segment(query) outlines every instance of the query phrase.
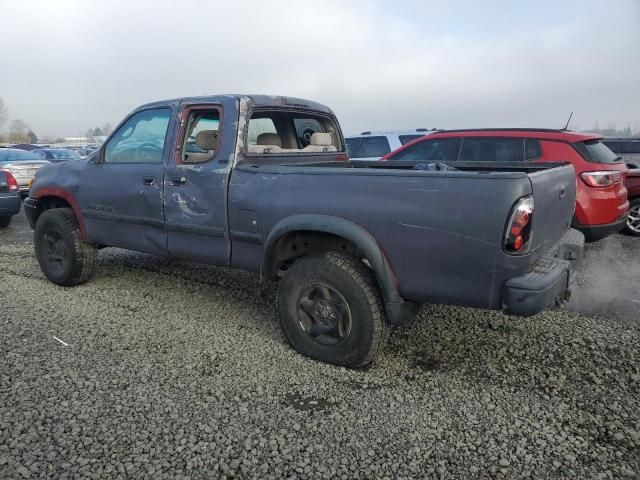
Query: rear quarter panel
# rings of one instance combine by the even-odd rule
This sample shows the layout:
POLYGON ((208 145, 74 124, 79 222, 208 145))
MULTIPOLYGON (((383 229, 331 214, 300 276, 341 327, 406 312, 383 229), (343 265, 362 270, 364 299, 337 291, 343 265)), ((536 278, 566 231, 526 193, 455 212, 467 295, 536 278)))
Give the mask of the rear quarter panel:
POLYGON ((228 204, 231 232, 241 232, 246 228, 246 215, 257 219, 257 226, 245 241, 238 235, 233 242, 232 265, 259 271, 263 254, 263 242, 277 223, 292 215, 315 214, 330 215, 354 222, 369 231, 378 241, 394 270, 400 295, 409 300, 456 304, 486 308, 500 308, 500 293, 504 280, 525 273, 530 261, 530 255, 515 257, 502 253, 502 242, 508 216, 515 201, 521 197, 532 193, 531 182, 525 173, 492 173, 393 171, 386 170, 272 166, 259 168, 237 167, 232 173, 228 204))
POLYGON ((541 144, 543 151, 542 161, 554 162, 559 161, 566 161, 572 164, 576 173, 577 188, 575 218, 578 224, 585 226, 610 224, 620 219, 628 209, 626 188, 622 182, 606 188, 593 188, 586 185, 580 178, 580 173, 605 170, 626 171, 625 163, 611 164, 592 163, 583 159, 575 149, 568 143, 557 141, 542 140, 541 144))

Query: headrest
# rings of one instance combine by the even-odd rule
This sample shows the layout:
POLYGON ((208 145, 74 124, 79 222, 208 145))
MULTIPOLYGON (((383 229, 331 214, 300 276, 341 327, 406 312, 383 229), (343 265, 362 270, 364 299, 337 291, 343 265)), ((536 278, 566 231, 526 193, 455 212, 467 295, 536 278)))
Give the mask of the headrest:
POLYGON ((201 148, 205 150, 211 150, 215 149, 217 142, 217 136, 218 132, 215 130, 202 130, 196 134, 195 141, 197 145, 201 148))
POLYGON ((263 133, 257 136, 257 145, 264 145, 282 147, 281 139, 278 134, 274 133, 263 133))
POLYGON ((331 146, 332 144, 331 133, 323 133, 317 132, 312 134, 310 140, 310 144, 316 146, 331 146))

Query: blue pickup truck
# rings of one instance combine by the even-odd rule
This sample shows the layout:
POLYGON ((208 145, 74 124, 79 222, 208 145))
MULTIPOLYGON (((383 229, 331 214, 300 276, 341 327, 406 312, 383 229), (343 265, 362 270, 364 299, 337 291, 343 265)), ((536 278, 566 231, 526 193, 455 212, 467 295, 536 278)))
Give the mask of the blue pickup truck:
POLYGON ((90 278, 98 248, 117 247, 154 254, 167 255, 256 272, 266 282, 278 282, 277 311, 285 336, 297 351, 318 360, 355 368, 370 363, 383 348, 389 328, 414 318, 424 301, 506 311, 515 315, 531 315, 567 299, 575 268, 581 257, 584 237, 570 227, 575 201, 575 176, 572 166, 559 164, 458 164, 455 169, 440 165, 349 162, 339 123, 330 108, 299 98, 253 95, 224 95, 160 101, 137 108, 117 127, 97 153, 88 160, 48 165, 39 170, 24 207, 34 232, 36 257, 48 280, 71 287, 90 278))

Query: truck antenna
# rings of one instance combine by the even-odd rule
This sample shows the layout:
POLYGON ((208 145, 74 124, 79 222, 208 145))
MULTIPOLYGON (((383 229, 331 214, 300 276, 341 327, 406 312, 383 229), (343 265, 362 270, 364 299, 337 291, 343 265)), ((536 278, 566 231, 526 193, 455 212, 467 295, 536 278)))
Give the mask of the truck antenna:
POLYGON ((562 130, 566 131, 567 130, 573 115, 573 113, 572 111, 567 121, 565 126, 562 130))

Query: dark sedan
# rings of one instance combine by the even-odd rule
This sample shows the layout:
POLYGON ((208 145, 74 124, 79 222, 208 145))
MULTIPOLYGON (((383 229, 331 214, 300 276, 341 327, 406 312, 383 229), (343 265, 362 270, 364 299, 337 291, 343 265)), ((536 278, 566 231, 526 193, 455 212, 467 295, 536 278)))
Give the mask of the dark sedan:
POLYGON ((19 213, 21 204, 18 183, 12 174, 7 170, 0 169, 0 228, 9 226, 13 215, 19 213))
POLYGON ((79 152, 70 149, 56 148, 48 148, 44 149, 37 149, 32 151, 32 153, 42 159, 44 159, 52 162, 56 162, 68 160, 78 160, 82 158, 79 152))
POLYGON ((45 165, 50 164, 50 162, 35 155, 31 152, 19 149, 8 148, 0 149, 0 170, 6 170, 10 172, 16 180, 18 184, 20 192, 24 197, 28 192, 30 182, 38 169, 45 165))

